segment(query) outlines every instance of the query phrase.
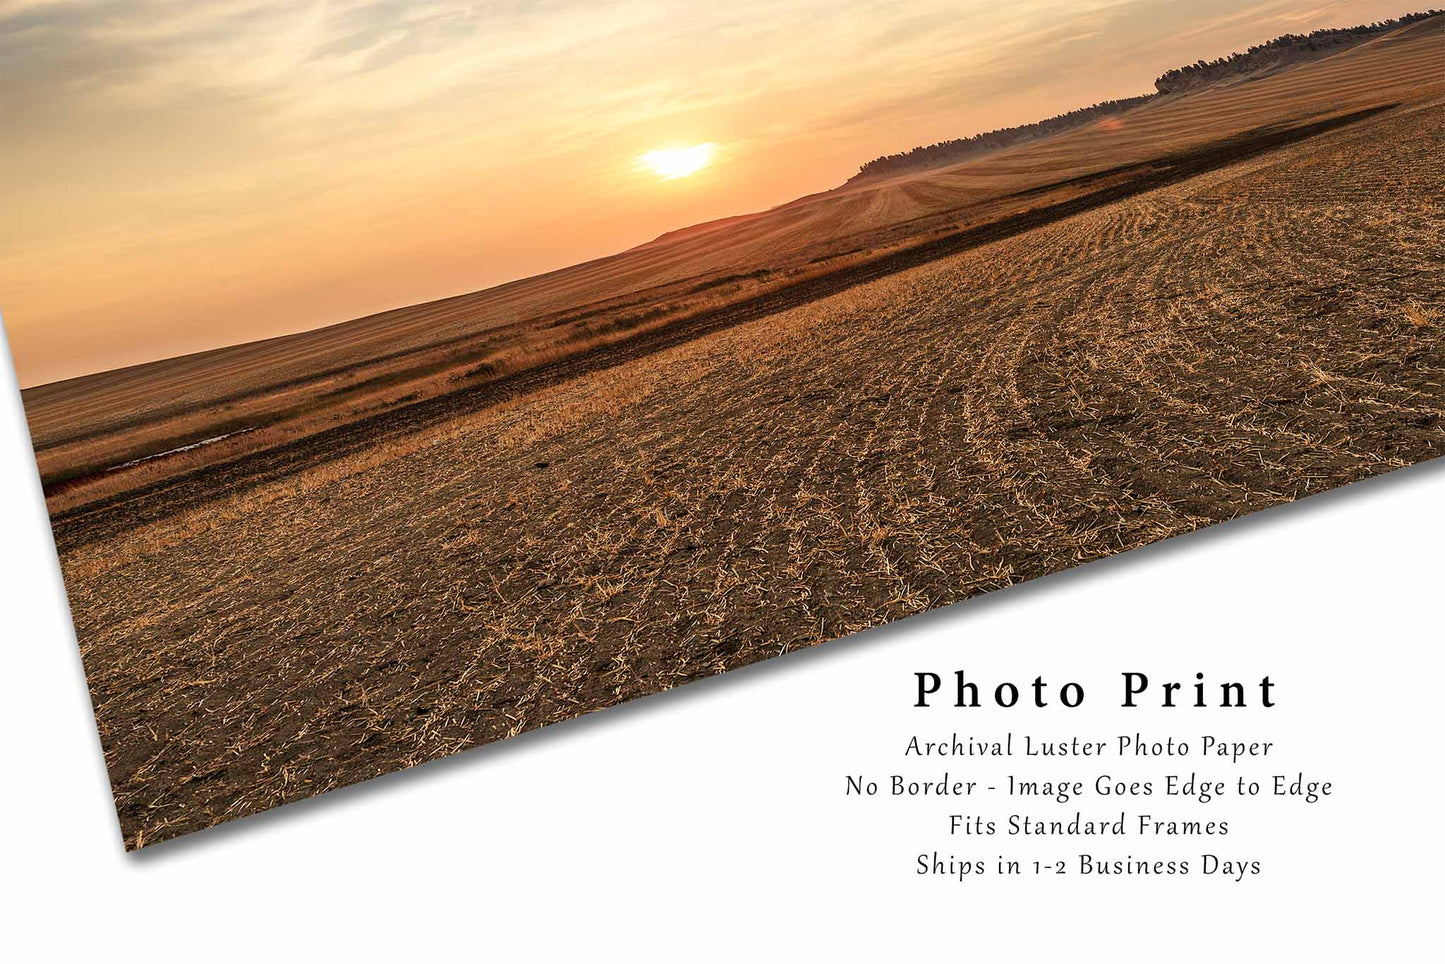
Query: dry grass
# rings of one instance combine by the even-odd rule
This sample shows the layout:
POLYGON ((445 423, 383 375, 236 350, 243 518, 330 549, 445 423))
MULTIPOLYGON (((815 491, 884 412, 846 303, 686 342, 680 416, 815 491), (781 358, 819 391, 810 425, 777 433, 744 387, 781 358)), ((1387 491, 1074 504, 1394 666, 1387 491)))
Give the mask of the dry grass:
POLYGON ((1406 306, 1403 313, 1406 324, 1416 329, 1438 326, 1441 316, 1440 309, 1416 302, 1406 306))
POLYGON ((113 528, 121 534, 63 553, 63 565, 126 840, 134 847, 404 767, 1445 453, 1445 347, 1439 337, 1445 112, 1438 106, 1393 114, 1138 197, 321 462, 188 513, 113 528))

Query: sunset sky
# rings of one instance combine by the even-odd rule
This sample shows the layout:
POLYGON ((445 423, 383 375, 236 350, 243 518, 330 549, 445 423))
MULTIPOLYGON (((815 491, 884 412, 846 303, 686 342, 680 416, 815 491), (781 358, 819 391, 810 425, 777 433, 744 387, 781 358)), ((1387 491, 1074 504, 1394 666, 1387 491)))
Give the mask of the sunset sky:
POLYGON ((1415 9, 1393 3, 1099 0, 1065 4, 968 0, 740 0, 718 5, 686 0, 502 0, 498 2, 164 2, 157 0, 0 0, 0 304, 22 386, 326 324, 392 307, 468 291, 630 247, 680 225, 761 208, 839 184, 873 156, 1147 91, 1161 71, 1290 32, 1383 19, 1415 9), (640 160, 648 152, 707 144, 701 153, 640 160))

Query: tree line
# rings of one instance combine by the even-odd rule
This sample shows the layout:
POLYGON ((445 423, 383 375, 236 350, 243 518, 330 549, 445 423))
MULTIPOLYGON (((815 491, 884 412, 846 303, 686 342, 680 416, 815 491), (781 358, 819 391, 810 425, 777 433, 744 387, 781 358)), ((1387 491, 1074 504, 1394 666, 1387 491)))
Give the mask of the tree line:
POLYGON ((1168 71, 1155 81, 1156 92, 1163 94, 1175 93, 1207 85, 1238 74, 1249 73, 1284 63, 1317 58, 1363 42, 1381 34, 1439 15, 1440 10, 1430 10, 1383 21, 1343 28, 1328 28, 1316 30, 1308 34, 1285 34, 1266 42, 1212 61, 1201 61, 1168 71))
POLYGON ((1086 125, 1099 119, 1131 109, 1157 97, 1204 86, 1234 75, 1260 70, 1276 64, 1316 58, 1365 41, 1379 35, 1439 15, 1442 11, 1434 9, 1383 21, 1344 28, 1325 28, 1306 34, 1288 34, 1213 61, 1202 61, 1168 71, 1155 81, 1156 93, 1105 101, 1029 124, 993 130, 878 157, 862 165, 851 181, 956 163, 975 155, 1086 125))

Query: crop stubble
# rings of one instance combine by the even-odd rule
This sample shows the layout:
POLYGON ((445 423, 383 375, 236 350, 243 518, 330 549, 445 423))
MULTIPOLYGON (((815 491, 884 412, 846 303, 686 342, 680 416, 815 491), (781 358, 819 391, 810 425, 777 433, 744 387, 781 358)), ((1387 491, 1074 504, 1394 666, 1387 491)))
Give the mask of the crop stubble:
POLYGON ((1390 114, 508 401, 62 552, 68 588, 127 845, 133 847, 281 804, 1439 455, 1445 450, 1440 243, 1445 234, 1445 142, 1439 105, 1390 114))

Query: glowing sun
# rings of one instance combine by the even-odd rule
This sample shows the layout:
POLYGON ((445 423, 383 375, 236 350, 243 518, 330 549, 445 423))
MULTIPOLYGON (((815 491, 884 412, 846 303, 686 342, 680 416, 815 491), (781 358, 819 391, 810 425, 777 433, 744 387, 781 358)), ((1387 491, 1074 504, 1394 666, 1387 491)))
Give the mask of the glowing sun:
POLYGON ((716 145, 709 142, 688 147, 653 150, 641 155, 639 159, 642 165, 655 173, 665 180, 687 177, 708 166, 716 153, 716 145))

